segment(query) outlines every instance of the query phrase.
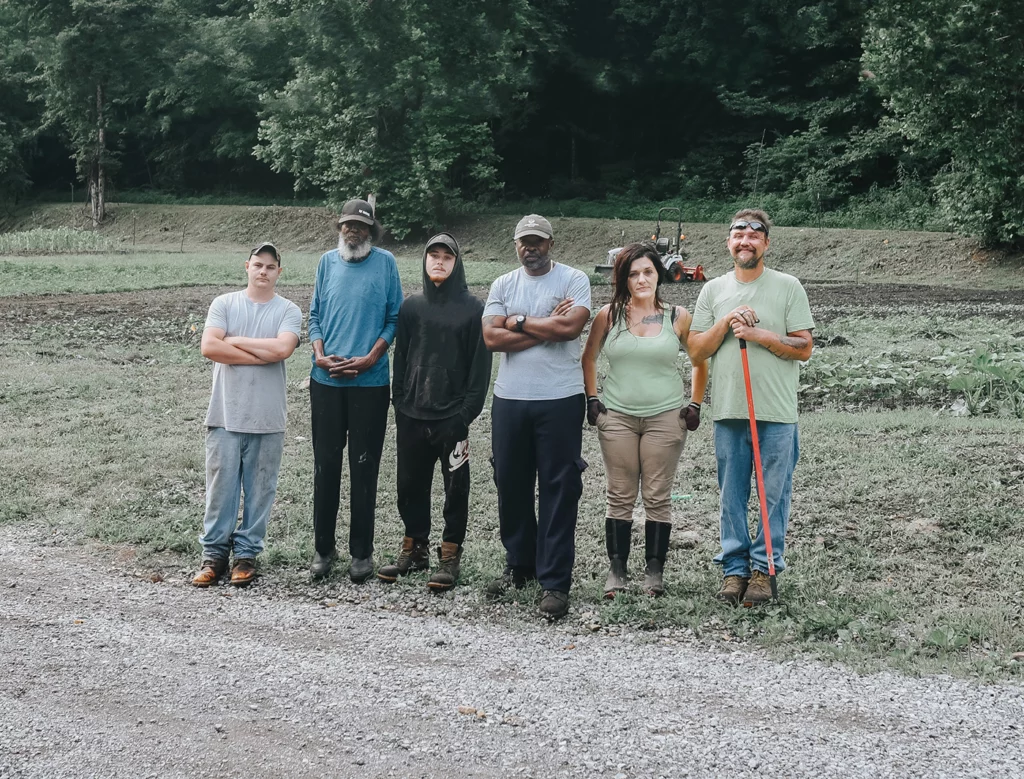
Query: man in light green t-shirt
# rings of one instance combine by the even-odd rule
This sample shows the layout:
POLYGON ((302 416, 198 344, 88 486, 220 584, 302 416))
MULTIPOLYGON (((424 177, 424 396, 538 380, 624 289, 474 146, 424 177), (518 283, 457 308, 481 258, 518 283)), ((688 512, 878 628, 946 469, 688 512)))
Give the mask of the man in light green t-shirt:
POLYGON ((726 242, 734 261, 734 270, 707 283, 698 296, 688 341, 691 360, 709 359, 711 378, 711 405, 721 501, 721 552, 714 561, 723 567, 723 584, 716 598, 734 604, 757 605, 770 600, 767 555, 763 527, 752 542, 747 521, 753 463, 753 451, 739 341, 746 340, 775 567, 777 572, 784 570, 783 550, 789 515, 793 471, 798 458, 797 395, 800 362, 811 358, 813 323, 805 290, 795 277, 765 267, 764 255, 769 245, 770 220, 762 210, 744 209, 734 215, 726 242))

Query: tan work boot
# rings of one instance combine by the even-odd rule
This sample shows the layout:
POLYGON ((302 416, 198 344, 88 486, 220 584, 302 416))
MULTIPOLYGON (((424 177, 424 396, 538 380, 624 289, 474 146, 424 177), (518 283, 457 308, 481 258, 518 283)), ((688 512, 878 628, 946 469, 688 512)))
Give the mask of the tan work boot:
POLYGON ((209 558, 203 560, 199 571, 192 580, 192 584, 197 587, 205 588, 217 583, 227 570, 228 562, 225 558, 209 558))
POLYGON ((753 570, 743 598, 743 603, 744 607, 750 607, 762 605, 770 601, 772 598, 769 576, 761 571, 753 570))
POLYGON ((448 542, 443 542, 437 550, 440 564, 438 568, 430 577, 428 581, 428 587, 437 592, 449 590, 456 584, 459 575, 462 552, 462 546, 448 542))
POLYGON ((232 567, 230 581, 233 586, 240 587, 247 587, 256 577, 255 558, 236 558, 232 567))
POLYGON ((717 600, 728 603, 735 606, 739 604, 748 586, 748 578, 735 575, 731 575, 724 578, 721 588, 715 596, 717 600))
POLYGON ((429 548, 427 540, 419 540, 404 536, 402 544, 402 548, 394 563, 382 566, 378 571, 377 576, 380 580, 391 583, 396 581, 399 576, 405 575, 412 571, 425 570, 429 564, 429 548))

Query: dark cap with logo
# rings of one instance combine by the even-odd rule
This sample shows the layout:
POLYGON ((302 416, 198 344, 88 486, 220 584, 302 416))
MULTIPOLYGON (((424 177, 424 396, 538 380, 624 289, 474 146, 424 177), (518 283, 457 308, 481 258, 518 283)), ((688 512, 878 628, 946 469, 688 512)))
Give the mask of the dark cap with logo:
POLYGON ((353 199, 346 202, 342 208, 337 224, 339 231, 343 223, 351 221, 359 222, 370 226, 371 236, 374 242, 379 240, 383 232, 383 227, 375 217, 375 211, 368 201, 359 199, 353 199))
POLYGON ((457 257, 460 253, 460 248, 458 243, 454 237, 449 233, 443 232, 434 236, 427 241, 426 248, 426 252, 436 245, 441 245, 446 247, 457 257))

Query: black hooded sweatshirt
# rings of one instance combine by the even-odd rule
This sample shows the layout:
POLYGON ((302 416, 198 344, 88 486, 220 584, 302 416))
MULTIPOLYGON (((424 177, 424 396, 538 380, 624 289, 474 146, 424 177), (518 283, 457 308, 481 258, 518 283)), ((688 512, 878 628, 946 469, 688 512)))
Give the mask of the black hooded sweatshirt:
POLYGON ((468 291, 460 248, 453 236, 442 232, 429 240, 424 251, 422 274, 423 292, 406 297, 399 312, 394 354, 392 398, 396 409, 411 418, 423 420, 440 420, 458 415, 467 426, 479 415, 483 407, 491 378, 491 354, 482 339, 483 303, 468 291), (436 244, 442 244, 450 248, 456 258, 451 274, 439 287, 431 281, 426 271, 427 249, 436 244))

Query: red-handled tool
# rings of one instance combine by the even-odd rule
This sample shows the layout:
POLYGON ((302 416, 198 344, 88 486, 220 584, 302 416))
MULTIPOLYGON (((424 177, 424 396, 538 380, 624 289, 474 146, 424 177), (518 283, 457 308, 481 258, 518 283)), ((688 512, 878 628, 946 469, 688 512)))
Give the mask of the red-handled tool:
POLYGON ((765 538, 765 545, 768 562, 768 572, 772 596, 773 600, 778 601, 777 583, 766 498, 764 488, 763 474, 759 443, 747 352, 747 344, 745 339, 739 339, 751 432, 757 489, 760 507, 762 528, 765 538))

